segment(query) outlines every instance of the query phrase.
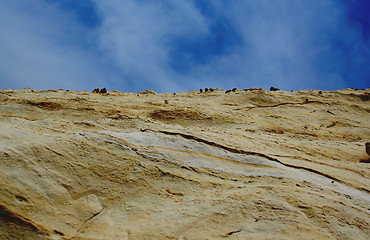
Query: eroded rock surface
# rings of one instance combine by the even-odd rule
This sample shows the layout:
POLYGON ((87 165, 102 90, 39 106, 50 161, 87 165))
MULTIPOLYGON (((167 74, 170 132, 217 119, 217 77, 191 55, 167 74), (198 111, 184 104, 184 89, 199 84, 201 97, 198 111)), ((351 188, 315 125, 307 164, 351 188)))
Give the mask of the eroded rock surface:
POLYGON ((260 89, 236 90, 227 94, 218 89, 206 93, 195 91, 184 93, 137 94, 113 91, 103 95, 91 93, 56 90, 42 91, 25 89, 21 90, 0 90, 0 239, 260 239, 368 239, 370 232, 370 170, 365 143, 370 142, 369 101, 370 90, 312 91, 265 91, 260 89))

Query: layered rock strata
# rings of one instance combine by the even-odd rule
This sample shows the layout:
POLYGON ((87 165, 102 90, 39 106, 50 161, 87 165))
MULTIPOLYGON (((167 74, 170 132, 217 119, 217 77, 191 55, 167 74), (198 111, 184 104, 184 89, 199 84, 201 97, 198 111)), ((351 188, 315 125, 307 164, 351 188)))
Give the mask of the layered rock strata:
POLYGON ((15 90, 0 90, 0 239, 228 239, 368 239, 370 232, 370 169, 365 144, 370 141, 370 90, 310 91, 267 91, 259 89, 226 91, 216 89, 211 92, 161 93, 128 93, 115 91, 102 94, 58 90, 38 91, 29 89, 15 90))

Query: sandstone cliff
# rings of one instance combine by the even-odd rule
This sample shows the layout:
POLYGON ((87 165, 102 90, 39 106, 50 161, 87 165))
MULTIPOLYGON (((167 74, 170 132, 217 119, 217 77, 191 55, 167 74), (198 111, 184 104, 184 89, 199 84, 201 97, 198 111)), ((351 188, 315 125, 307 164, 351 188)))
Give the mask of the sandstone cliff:
POLYGON ((364 144, 370 141, 369 101, 370 90, 312 91, 265 91, 260 89, 238 90, 226 94, 221 90, 205 93, 196 92, 156 94, 150 91, 139 93, 110 92, 103 94, 57 90, 41 91, 25 89, 21 90, 0 90, 0 239, 256 239, 368 239, 370 235, 370 167, 364 144))

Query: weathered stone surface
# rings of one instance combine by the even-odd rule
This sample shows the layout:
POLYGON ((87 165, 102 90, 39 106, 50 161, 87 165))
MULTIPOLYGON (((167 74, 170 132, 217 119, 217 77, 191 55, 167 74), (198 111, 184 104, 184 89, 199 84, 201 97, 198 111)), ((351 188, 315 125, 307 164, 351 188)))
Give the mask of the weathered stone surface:
POLYGON ((136 94, 113 91, 106 96, 86 92, 23 90, 0 90, 0 239, 262 239, 367 239, 370 234, 369 191, 370 164, 360 161, 368 158, 364 144, 370 142, 369 101, 362 96, 368 96, 369 90, 355 90, 327 91, 320 94, 316 91, 289 92, 254 89, 227 94, 219 89, 205 95, 198 92, 149 94, 143 97, 136 94), (172 104, 164 104, 166 99, 172 104))

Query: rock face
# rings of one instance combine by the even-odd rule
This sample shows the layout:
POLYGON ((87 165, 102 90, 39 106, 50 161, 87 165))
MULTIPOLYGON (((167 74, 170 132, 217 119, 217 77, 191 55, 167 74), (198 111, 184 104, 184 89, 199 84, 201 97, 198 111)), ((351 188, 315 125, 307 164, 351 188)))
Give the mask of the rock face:
POLYGON ((150 94, 138 96, 134 93, 111 92, 107 95, 59 90, 40 91, 24 89, 20 90, 0 90, 0 239, 226 239, 367 239, 370 234, 370 165, 359 161, 368 157, 364 148, 365 142, 370 142, 369 101, 369 90, 318 91, 265 91, 260 89, 240 90, 227 94, 217 89, 211 94, 201 94, 197 91, 173 94, 150 94))

